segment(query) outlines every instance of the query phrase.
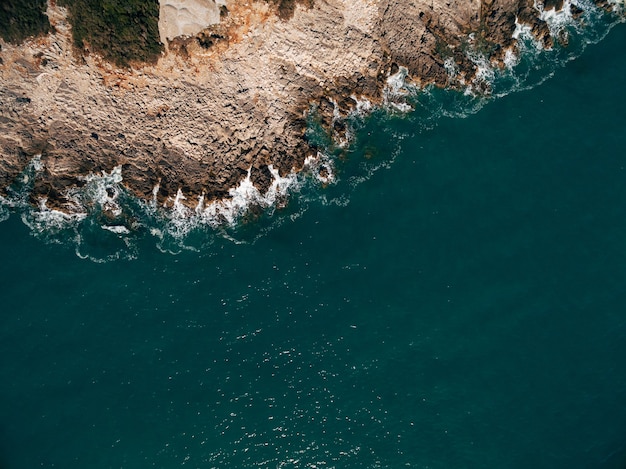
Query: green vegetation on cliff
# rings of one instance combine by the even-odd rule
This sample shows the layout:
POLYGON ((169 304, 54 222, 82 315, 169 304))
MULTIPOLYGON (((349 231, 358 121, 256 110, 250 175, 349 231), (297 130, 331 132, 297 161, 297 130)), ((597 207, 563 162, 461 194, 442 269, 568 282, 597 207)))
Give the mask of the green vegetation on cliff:
POLYGON ((159 16, 159 0, 59 0, 59 4, 68 8, 69 12, 69 19, 72 25, 75 45, 80 50, 87 50, 99 53, 105 58, 121 66, 127 66, 131 61, 152 62, 157 59, 162 50, 162 45, 159 40, 158 22, 159 16))
POLYGON ((46 0, 0 0, 0 35, 5 41, 13 43, 20 43, 29 37, 48 33, 50 30, 50 24, 48 18, 45 13, 46 7, 46 0))

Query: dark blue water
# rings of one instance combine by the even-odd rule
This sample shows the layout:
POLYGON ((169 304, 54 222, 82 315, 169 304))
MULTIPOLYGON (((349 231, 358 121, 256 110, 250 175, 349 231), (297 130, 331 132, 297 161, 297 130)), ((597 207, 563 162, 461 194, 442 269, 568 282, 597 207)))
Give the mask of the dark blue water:
POLYGON ((495 100, 465 119, 441 118, 424 131, 410 117, 372 122, 362 130, 358 146, 337 171, 344 182, 358 177, 367 181, 319 190, 330 203, 310 202, 305 213, 290 217, 289 208, 272 215, 282 221, 252 243, 239 244, 217 236, 199 252, 161 253, 149 237, 137 240, 136 259, 97 264, 76 256, 73 242, 50 244, 32 236, 15 213, 0 226, 0 356, 0 465, 3 469, 191 467, 344 468, 626 468, 626 72, 626 25, 617 25, 603 41, 591 47, 540 86, 495 100))

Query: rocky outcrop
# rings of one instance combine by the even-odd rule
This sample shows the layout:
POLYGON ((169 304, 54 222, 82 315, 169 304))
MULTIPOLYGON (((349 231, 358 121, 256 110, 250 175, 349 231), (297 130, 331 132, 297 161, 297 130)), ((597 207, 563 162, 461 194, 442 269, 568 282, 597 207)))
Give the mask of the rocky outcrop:
MULTIPOLYGON (((355 108, 358 100, 381 101, 387 78, 405 66, 413 83, 446 86, 471 82, 477 66, 468 58, 468 48, 479 51, 495 64, 501 62, 506 49, 516 46, 513 37, 517 22, 527 24, 546 46, 551 45, 550 33, 533 0, 331 0, 269 2, 260 0, 247 3, 225 0, 220 22, 201 31, 197 36, 174 39, 157 63, 118 68, 94 54, 80 56, 73 47, 72 34, 65 9, 50 4, 47 13, 55 32, 19 45, 2 44, 0 68, 0 189, 9 185, 37 153, 43 165, 32 190, 33 203, 45 198, 49 206, 72 211, 66 191, 83 183, 87 175, 122 167, 123 184, 139 197, 152 198, 155 187, 158 202, 169 205, 180 190, 192 207, 202 195, 207 200, 222 198, 250 172, 252 182, 262 191, 268 188, 273 178, 269 168, 276 168, 281 175, 302 169, 305 158, 317 150, 306 138, 307 119, 313 110, 330 134, 344 131, 338 117, 355 108), (459 79, 452 79, 445 63, 454 61, 459 79)), ((541 10, 564 8, 563 0, 544 0, 541 10)))

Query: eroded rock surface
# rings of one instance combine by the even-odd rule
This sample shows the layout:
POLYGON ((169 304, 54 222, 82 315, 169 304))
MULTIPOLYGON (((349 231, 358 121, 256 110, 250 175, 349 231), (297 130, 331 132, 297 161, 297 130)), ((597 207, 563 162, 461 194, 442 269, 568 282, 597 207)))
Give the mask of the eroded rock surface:
MULTIPOLYGON (((49 206, 72 211, 66 196, 68 190, 84 183, 85 176, 122 166, 123 185, 142 198, 152 198, 156 185, 158 202, 168 205, 180 189, 191 206, 204 194, 206 200, 222 198, 248 174, 261 191, 273 181, 269 166, 284 174, 301 169, 305 158, 317 151, 305 136, 307 112, 316 108, 323 125, 333 132, 333 117, 349 112, 361 98, 380 103, 387 78, 403 66, 414 83, 455 86, 445 63, 454 60, 459 81, 470 82, 477 66, 467 56, 467 47, 478 49, 497 65, 507 49, 515 47, 515 22, 526 24, 547 47, 553 41, 534 0, 322 0, 294 2, 215 0, 191 0, 186 11, 181 0, 162 1, 161 36, 169 45, 159 62, 120 69, 92 54, 84 56, 74 51, 65 9, 49 4, 47 13, 55 32, 17 46, 1 43, 0 61, 0 189, 8 186, 36 154, 41 154, 42 169, 32 191, 33 203, 45 197, 49 206), (207 2, 219 10, 208 12, 206 17, 193 23, 186 15, 207 2), (190 34, 169 41, 171 34, 190 34)), ((563 1, 545 0, 540 9, 563 9, 563 1)))

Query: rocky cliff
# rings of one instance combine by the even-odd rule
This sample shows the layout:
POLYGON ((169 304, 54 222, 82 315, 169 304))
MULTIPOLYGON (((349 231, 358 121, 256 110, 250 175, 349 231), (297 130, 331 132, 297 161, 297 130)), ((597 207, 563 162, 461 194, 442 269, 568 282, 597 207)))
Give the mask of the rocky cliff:
MULTIPOLYGON (((248 175, 261 192, 270 187, 276 169, 281 176, 301 169, 307 156, 315 156, 317 149, 306 137, 307 119, 313 115, 331 136, 342 138, 341 118, 356 107, 358 101, 382 102, 389 77, 404 69, 408 80, 419 85, 459 86, 473 82, 478 65, 470 57, 477 52, 494 66, 502 65, 506 52, 516 50, 515 29, 525 24, 546 48, 555 42, 544 20, 546 12, 580 15, 580 8, 562 0, 349 0, 264 1, 205 0, 217 8, 198 25, 176 24, 185 8, 184 1, 161 3, 160 36, 166 41, 156 61, 128 61, 128 65, 118 65, 86 40, 77 47, 68 10, 50 1, 45 12, 50 24, 45 33, 18 44, 0 40, 0 191, 10 185, 34 156, 40 154, 43 167, 34 183, 31 201, 68 211, 74 210, 67 196, 68 190, 84 185, 86 176, 121 166, 123 184, 138 197, 151 198, 155 192, 158 203, 171 206, 177 193, 184 195, 187 205, 228 197, 228 191, 248 175), (195 34, 170 38, 174 31, 195 34)), ((476 90, 488 93, 488 88, 477 83, 476 90)), ((200 0, 193 0, 194 8, 202 7, 200 0)), ((596 1, 607 9, 612 5, 596 1)))

